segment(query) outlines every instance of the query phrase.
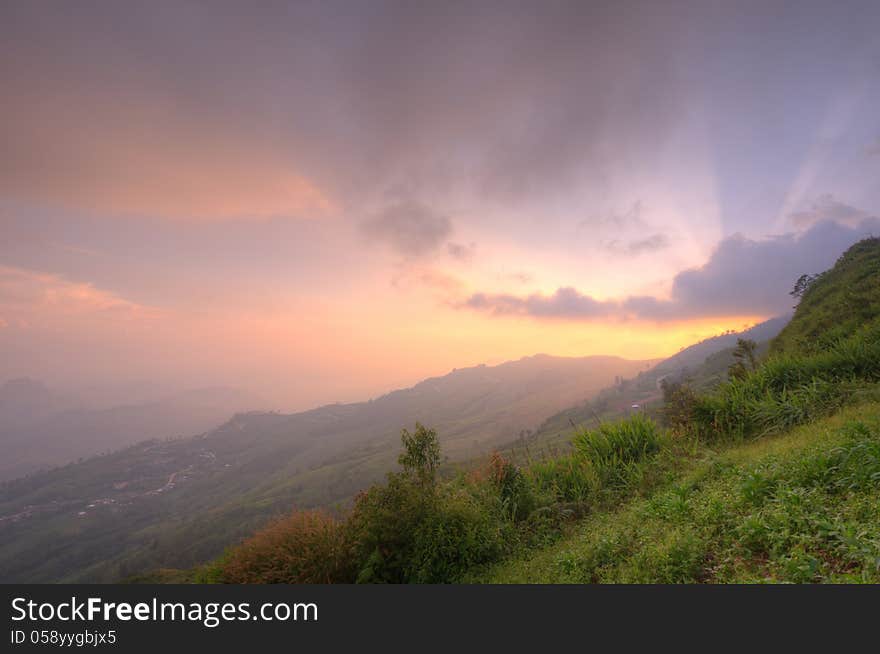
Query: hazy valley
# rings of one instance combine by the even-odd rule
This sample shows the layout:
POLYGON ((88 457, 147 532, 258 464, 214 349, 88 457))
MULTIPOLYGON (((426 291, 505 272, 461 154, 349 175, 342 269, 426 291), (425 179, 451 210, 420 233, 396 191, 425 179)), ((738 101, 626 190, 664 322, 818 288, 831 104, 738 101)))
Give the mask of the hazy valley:
MULTIPOLYGON (((593 396, 619 378, 631 378, 650 369, 656 362, 604 357, 564 358, 539 355, 495 366, 466 367, 363 403, 330 405, 295 414, 253 412, 239 413, 218 427, 188 438, 173 438, 190 424, 164 404, 109 410, 109 415, 122 421, 102 420, 107 411, 78 421, 67 418, 58 431, 37 431, 41 445, 24 451, 45 451, 56 439, 72 451, 111 449, 112 443, 139 440, 166 427, 165 437, 6 483, 0 487, 0 579, 30 581, 113 580, 154 567, 195 565, 214 555, 270 518, 295 508, 328 507, 347 500, 394 467, 401 428, 420 421, 441 431, 444 450, 451 462, 472 459, 516 440, 524 430, 533 431, 550 415, 593 396), (90 437, 78 443, 78 425, 115 425, 116 430, 84 430, 90 437)), ((221 420, 213 408, 198 418, 221 420)))

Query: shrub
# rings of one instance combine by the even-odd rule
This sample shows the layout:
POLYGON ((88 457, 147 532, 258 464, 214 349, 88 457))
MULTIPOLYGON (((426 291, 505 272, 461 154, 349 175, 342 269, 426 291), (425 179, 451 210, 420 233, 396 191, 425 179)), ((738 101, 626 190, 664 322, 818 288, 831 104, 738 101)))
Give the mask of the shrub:
POLYGON ((457 581, 470 567, 498 559, 512 537, 510 522, 504 519, 497 494, 479 493, 480 488, 459 483, 449 483, 437 486, 421 484, 405 474, 390 475, 387 485, 377 485, 358 497, 349 525, 351 537, 356 546, 359 571, 356 580, 360 583, 440 583, 457 581))
POLYGON ((443 487, 437 502, 432 506, 433 510, 416 527, 413 537, 413 553, 406 580, 415 583, 445 583, 458 581, 470 568, 500 559, 513 535, 510 525, 492 505, 492 499, 473 494, 471 489, 451 484, 443 487))
POLYGON ((411 564, 415 550, 414 535, 420 524, 434 512, 433 504, 437 501, 434 485, 424 485, 405 474, 391 473, 385 485, 375 485, 357 496, 353 511, 348 522, 349 535, 355 545, 358 570, 357 582, 362 583, 404 583, 410 580, 411 564))
POLYGON ((220 564, 217 579, 227 583, 344 583, 353 581, 352 553, 342 525, 326 514, 318 511, 300 511, 273 523, 230 551, 220 564))
POLYGON ((356 581, 366 583, 433 583, 456 581, 470 567, 493 560, 499 556, 508 540, 510 523, 505 517, 504 504, 499 489, 506 493, 509 505, 520 493, 517 469, 498 459, 494 480, 496 487, 490 491, 486 484, 471 483, 461 480, 439 484, 435 480, 435 471, 440 458, 440 451, 435 432, 417 424, 413 435, 403 429, 402 442, 404 450, 399 459, 404 471, 388 474, 387 484, 374 486, 358 496, 347 524, 348 537, 353 544, 358 570, 356 581))

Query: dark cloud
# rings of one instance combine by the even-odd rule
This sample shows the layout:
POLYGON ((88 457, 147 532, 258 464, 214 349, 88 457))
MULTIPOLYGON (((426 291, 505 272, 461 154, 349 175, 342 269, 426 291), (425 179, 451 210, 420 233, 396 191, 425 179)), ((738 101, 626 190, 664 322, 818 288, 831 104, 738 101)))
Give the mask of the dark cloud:
POLYGON ((858 227, 849 227, 833 222, 823 222, 815 225, 802 235, 789 234, 758 241, 735 235, 722 241, 704 266, 679 273, 674 279, 669 300, 646 296, 633 296, 617 300, 597 300, 570 287, 559 288, 552 296, 537 294, 527 296, 474 294, 463 303, 464 307, 497 315, 525 315, 540 318, 560 318, 578 320, 609 318, 665 321, 714 316, 775 315, 789 308, 791 299, 788 293, 800 274, 820 272, 831 267, 839 255, 857 240, 880 233, 880 219, 872 218, 862 222, 858 227))
MULTIPOLYGON (((404 182, 447 189, 462 187, 506 201, 543 200, 635 170, 653 171, 662 161, 676 127, 695 109, 693 85, 732 79, 731 92, 743 97, 735 81, 742 77, 750 98, 770 102, 776 89, 781 96, 798 96, 785 82, 813 73, 812 56, 820 59, 828 76, 859 55, 854 43, 874 42, 875 9, 866 14, 811 8, 798 24, 826 26, 825 35, 847 35, 847 58, 834 38, 817 44, 813 29, 767 40, 769 52, 753 48, 750 38, 778 20, 778 9, 761 3, 744 12, 737 3, 563 2, 406 3, 386 2, 261 3, 260 8, 245 8, 240 2, 186 3, 157 0, 149 3, 4 3, 0 24, 0 76, 4 83, 4 120, 0 122, 0 142, 5 143, 0 175, 25 200, 53 194, 88 205, 80 187, 101 198, 120 174, 120 158, 135 153, 144 173, 128 183, 132 186, 186 155, 197 172, 203 162, 246 161, 245 169, 287 167, 332 199, 360 207, 364 196, 404 182), (729 59, 717 53, 732 52, 749 57, 729 59)), ((747 117, 732 101, 733 122, 718 116, 727 131, 747 117)), ((831 91, 824 81, 810 84, 825 96, 831 91)), ((255 182, 245 178, 240 188, 251 189, 255 182)), ((755 135, 732 132, 741 141, 755 135)), ((714 88, 700 89, 700 101, 714 88)), ((757 112, 761 125, 773 122, 757 112)))
POLYGON ((872 217, 869 213, 838 201, 829 193, 818 198, 808 209, 790 214, 790 218, 794 226, 800 229, 804 229, 823 221, 831 221, 851 227, 857 226, 863 221, 872 217))
POLYGON ((414 179, 426 184, 466 184, 502 196, 547 193, 607 167, 610 158, 626 155, 644 161, 666 137, 662 127, 678 120, 684 90, 675 65, 667 55, 682 43, 672 30, 682 17, 645 6, 621 6, 576 2, 544 4, 514 1, 473 5, 378 2, 271 3, 251 12, 236 3, 213 3, 211 7, 160 1, 126 9, 112 2, 52 8, 34 3, 19 3, 0 23, 0 72, 4 81, 4 114, 0 141, 15 146, 6 160, 16 188, 41 198, 47 187, 73 185, 119 168, 116 159, 136 132, 144 159, 154 168, 167 161, 168 149, 182 138, 212 161, 238 157, 286 163, 331 196, 349 198, 414 179), (109 152, 102 143, 120 144, 109 152))
POLYGON ((464 263, 470 262, 473 258, 475 254, 475 247, 472 243, 470 246, 452 242, 447 243, 447 252, 452 258, 464 263))
POLYGON ((647 252, 653 252, 670 247, 670 242, 667 236, 661 233, 657 233, 643 239, 632 241, 627 244, 626 249, 629 254, 635 255, 647 252))
POLYGON ((408 256, 417 256, 437 249, 452 232, 452 225, 449 218, 420 203, 411 201, 392 204, 366 221, 361 226, 361 230, 368 238, 386 243, 398 253, 408 256))
POLYGON ((645 238, 633 240, 625 243, 615 240, 608 242, 605 246, 606 249, 616 254, 627 256, 637 256, 646 253, 656 252, 668 248, 671 244, 669 238, 665 235, 661 233, 655 233, 645 238))
POLYGON ((617 313, 619 309, 618 303, 599 301, 582 294, 570 287, 560 288, 551 296, 536 294, 524 297, 503 294, 499 295, 473 294, 464 304, 470 308, 489 312, 495 315, 527 315, 546 318, 588 319, 603 317, 617 313))
POLYGON ((878 138, 873 144, 869 146, 866 150, 867 155, 871 157, 880 157, 880 138, 878 138))

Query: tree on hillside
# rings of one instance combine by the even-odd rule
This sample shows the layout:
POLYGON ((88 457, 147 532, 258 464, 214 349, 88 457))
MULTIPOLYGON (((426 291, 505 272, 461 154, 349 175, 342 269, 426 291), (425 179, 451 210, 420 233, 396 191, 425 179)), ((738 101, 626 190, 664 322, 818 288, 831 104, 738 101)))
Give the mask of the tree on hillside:
POLYGON ((435 473, 440 461, 440 447, 435 430, 427 428, 416 422, 416 428, 413 434, 406 429, 402 430, 401 437, 403 452, 399 455, 398 462, 404 469, 405 473, 414 477, 423 483, 434 483, 435 473))
POLYGON ((733 352, 734 362, 728 369, 728 376, 731 378, 742 379, 750 372, 756 370, 758 365, 756 352, 757 350, 757 343, 749 339, 738 338, 736 347, 733 352))
POLYGON ((793 290, 789 292, 789 295, 795 298, 800 299, 811 285, 821 276, 821 273, 817 274, 804 274, 799 277, 795 283, 793 290))

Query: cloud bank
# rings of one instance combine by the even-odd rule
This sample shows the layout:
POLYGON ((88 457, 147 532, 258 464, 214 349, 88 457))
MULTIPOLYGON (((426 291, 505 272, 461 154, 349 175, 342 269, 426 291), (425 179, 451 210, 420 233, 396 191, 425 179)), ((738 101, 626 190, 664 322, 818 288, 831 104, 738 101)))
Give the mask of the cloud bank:
POLYGON ((824 194, 814 201, 808 209, 792 213, 790 217, 794 226, 799 229, 805 229, 824 221, 831 221, 844 225, 855 227, 871 217, 869 213, 836 200, 832 194, 824 194))
POLYGON ((828 221, 818 223, 801 235, 789 234, 756 241, 737 234, 721 241, 704 266, 681 272, 674 278, 669 299, 646 296, 634 296, 618 299, 599 300, 572 287, 561 287, 551 295, 536 294, 526 295, 475 293, 459 306, 497 316, 515 315, 568 320, 633 319, 663 322, 700 317, 771 316, 787 310, 792 302, 788 294, 799 275, 824 271, 831 267, 838 256, 856 241, 880 233, 880 218, 868 218, 854 228, 828 221))

